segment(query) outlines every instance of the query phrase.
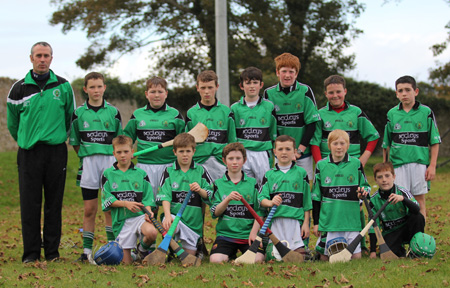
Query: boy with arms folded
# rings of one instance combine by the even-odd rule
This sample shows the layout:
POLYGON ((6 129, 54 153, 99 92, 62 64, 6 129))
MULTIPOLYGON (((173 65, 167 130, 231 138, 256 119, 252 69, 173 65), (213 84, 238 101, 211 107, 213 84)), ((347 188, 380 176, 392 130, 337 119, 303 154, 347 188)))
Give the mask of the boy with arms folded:
POLYGON ((131 256, 131 249, 135 248, 137 240, 139 239, 137 250, 142 260, 147 255, 151 244, 156 240, 157 232, 147 215, 142 212, 141 207, 145 207, 150 210, 155 207, 155 203, 149 179, 145 171, 135 166, 131 161, 134 152, 132 139, 124 135, 121 135, 113 139, 114 155, 117 160, 112 166, 104 171, 102 179, 102 207, 103 211, 111 211, 113 222, 113 229, 116 239, 123 249, 124 254, 123 261, 126 264, 130 264, 133 260, 131 256))
POLYGON ((253 67, 248 67, 240 74, 240 88, 244 91, 245 95, 237 102, 232 105, 231 109, 236 128, 236 133, 237 141, 242 142, 246 150, 247 158, 242 169, 248 176, 256 178, 260 184, 265 174, 270 168, 270 155, 272 147, 272 141, 274 141, 277 135, 275 111, 273 103, 259 96, 259 92, 264 84, 262 81, 262 73, 260 69, 253 67))
MULTIPOLYGON (((349 245, 358 235, 361 230, 360 212, 361 208, 359 198, 367 195, 370 188, 364 173, 363 167, 360 161, 356 158, 349 156, 347 152, 349 147, 350 142, 348 134, 344 130, 336 129, 329 134, 328 139, 328 145, 331 152, 327 157, 317 163, 312 193, 313 206, 314 234, 319 238, 315 249, 320 253, 321 260, 327 261, 329 256, 327 251, 324 249, 327 242, 340 237, 344 237, 349 245)), ((352 259, 361 258, 361 245, 359 244, 352 255, 352 259)))
MULTIPOLYGON (((101 187, 101 179, 104 170, 112 166, 115 161, 112 143, 113 138, 122 133, 121 118, 120 114, 117 108, 105 101, 103 97, 106 87, 104 83, 104 76, 96 72, 91 72, 85 76, 83 91, 88 94, 88 100, 81 106, 75 110, 72 117, 71 130, 69 142, 77 153, 80 159, 80 166, 77 179, 77 186, 81 187, 84 204, 83 231, 83 253, 77 261, 95 263, 92 256, 92 251, 94 238, 95 222, 98 206, 98 192, 101 187)), ((105 213, 107 241, 111 241, 115 240, 114 234, 112 230, 112 222, 110 210, 105 213)))
POLYGON ((209 133, 207 139, 202 143, 198 145, 194 156, 194 161, 201 164, 207 169, 210 174, 212 179, 215 180, 223 176, 226 169, 222 161, 222 149, 229 143, 236 142, 236 132, 234 122, 231 116, 231 112, 230 108, 220 103, 215 95, 219 86, 218 81, 218 77, 214 71, 208 70, 200 73, 197 77, 197 83, 196 87, 201 99, 198 103, 189 109, 187 113, 186 126, 186 131, 191 130, 196 124, 200 122, 207 126, 209 133))
MULTIPOLYGON (((396 177, 393 165, 389 162, 376 164, 373 168, 375 180, 379 188, 370 198, 371 207, 374 212, 378 211, 385 201, 389 199, 390 203, 385 209, 377 221, 382 223, 383 237, 388 247, 399 257, 406 257, 406 252, 402 243, 410 243, 412 237, 418 232, 424 232, 425 222, 424 216, 420 213, 420 209, 419 205, 410 192, 404 188, 393 183, 396 177)), ((370 258, 376 258, 376 237, 372 229, 369 234, 370 238, 370 258)))
POLYGON ((292 137, 285 135, 281 135, 276 138, 274 146, 274 155, 277 157, 278 161, 274 168, 266 172, 258 198, 262 207, 271 207, 275 205, 279 206, 274 214, 271 226, 271 230, 278 238, 289 242, 289 248, 294 251, 301 253, 305 252, 303 240, 309 237, 310 228, 309 227, 310 211, 312 208, 311 196, 308 177, 306 171, 301 167, 297 166, 293 160, 296 149, 296 145, 295 141, 292 137))
POLYGON ((173 151, 177 159, 171 166, 166 168, 164 172, 158 189, 157 204, 163 206, 164 214, 162 225, 168 231, 189 190, 193 192, 187 206, 184 211, 174 235, 174 239, 181 242, 184 250, 194 256, 197 251, 197 245, 198 241, 203 235, 203 221, 202 202, 209 203, 208 199, 212 192, 212 181, 208 173, 204 168, 193 161, 196 145, 195 138, 191 135, 187 133, 181 133, 175 137, 173 145, 173 151))
POLYGON ((301 67, 299 58, 289 53, 284 53, 275 58, 276 68, 276 73, 279 80, 278 84, 266 89, 264 93, 264 98, 268 99, 274 103, 276 114, 278 135, 288 135, 293 137, 298 146, 296 150, 297 165, 303 167, 307 172, 309 179, 313 178, 313 163, 309 147, 312 138, 316 128, 315 122, 319 121, 320 117, 317 110, 317 106, 313 92, 310 87, 297 81, 296 79, 301 67))
MULTIPOLYGON (((236 142, 227 145, 223 150, 223 161, 227 167, 227 171, 222 178, 216 180, 214 184, 214 191, 211 197, 211 213, 213 218, 218 218, 218 222, 216 226, 216 233, 217 237, 212 247, 210 258, 210 263, 219 263, 236 258, 237 249, 245 253, 255 239, 259 228, 258 223, 240 200, 242 196, 257 212, 262 218, 263 214, 259 209, 258 200, 258 185, 255 179, 247 176, 242 169, 246 159, 246 151, 244 147, 241 143, 236 142)), ((262 262, 265 258, 261 247, 256 254, 256 262, 262 262)))
POLYGON ((404 187, 412 193, 420 206, 420 212, 426 217, 425 195, 428 191, 427 181, 433 180, 436 173, 436 166, 439 147, 441 141, 433 111, 429 107, 422 104, 415 99, 419 92, 414 78, 410 76, 403 76, 396 80, 396 94, 401 103, 387 112, 387 123, 385 127, 383 142, 383 157, 385 162, 391 161, 394 167, 396 176, 395 183, 400 186, 404 187))
MULTIPOLYGON (((147 80, 146 85, 147 89, 145 93, 148 103, 145 107, 140 108, 135 111, 124 130, 125 134, 133 139, 133 142, 138 141, 137 147, 138 151, 146 149, 174 139, 174 137, 184 131, 185 122, 178 110, 167 105, 166 100, 168 95, 167 84, 165 79, 158 77, 153 77, 147 80)), ((171 165, 175 159, 175 157, 170 147, 166 147, 149 153, 138 156, 138 162, 137 166, 147 172, 151 182, 154 195, 156 197, 159 182, 161 178, 165 168, 171 165)))

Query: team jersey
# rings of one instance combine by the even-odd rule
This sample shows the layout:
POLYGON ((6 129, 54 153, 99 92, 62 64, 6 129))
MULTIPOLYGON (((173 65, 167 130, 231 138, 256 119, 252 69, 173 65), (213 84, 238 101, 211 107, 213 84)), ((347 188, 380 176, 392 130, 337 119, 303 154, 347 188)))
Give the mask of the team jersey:
MULTIPOLYGON (((378 224, 381 219, 382 225, 382 234, 385 235, 394 231, 400 228, 405 225, 407 221, 410 214, 409 208, 402 202, 399 202, 395 204, 390 203, 386 207, 377 220, 378 224)), ((406 189, 395 184, 391 191, 384 191, 378 190, 372 195, 370 199, 373 213, 375 214, 383 205, 388 198, 391 192, 398 195, 401 195, 415 203, 418 207, 419 205, 418 203, 410 192, 406 189)), ((373 228, 371 227, 371 233, 373 233, 373 228)))
MULTIPOLYGON (((157 205, 162 206, 162 201, 167 201, 171 204, 170 208, 171 214, 177 214, 189 190, 189 184, 196 182, 207 192, 209 198, 212 193, 212 181, 208 173, 202 166, 192 162, 190 168, 186 173, 182 171, 177 161, 175 161, 173 165, 165 169, 159 187, 156 201, 157 205)), ((193 192, 189 201, 181 217, 181 221, 196 233, 201 236, 203 235, 202 227, 203 223, 202 202, 209 204, 209 199, 203 199, 198 193, 193 192)))
POLYGON ((72 116, 71 131, 70 133, 69 144, 75 146, 79 145, 78 157, 82 158, 86 156, 90 156, 96 154, 113 155, 112 139, 122 133, 122 126, 120 113, 117 108, 105 101, 102 102, 101 108, 97 111, 90 109, 87 100, 83 105, 79 106, 74 112, 72 116))
POLYGON ((346 154, 343 160, 338 163, 332 161, 331 154, 317 163, 314 181, 312 191, 312 200, 321 202, 319 221, 319 231, 326 232, 336 232, 343 231, 348 232, 361 230, 360 209, 360 201, 357 194, 358 187, 362 187, 370 193, 370 186, 367 181, 361 162, 357 159, 346 154))
POLYGON ((248 107, 244 95, 240 100, 231 106, 232 115, 235 124, 237 141, 242 143, 247 150, 254 151, 266 151, 272 149, 272 143, 277 137, 276 115, 273 103, 260 97, 256 105, 252 108, 248 107))
POLYGON ((129 201, 142 203, 146 206, 156 207, 151 185, 148 177, 145 171, 135 166, 131 162, 129 169, 124 172, 119 169, 116 161, 113 166, 105 170, 102 177, 102 211, 111 211, 113 230, 115 237, 118 236, 124 224, 126 219, 136 217, 141 215, 145 212, 140 211, 135 213, 124 207, 111 207, 111 204, 117 201, 129 201))
MULTIPOLYGON (((166 104, 165 104, 159 109, 153 109, 148 103, 147 105, 134 111, 130 120, 127 124, 124 130, 125 135, 131 137, 134 141, 138 140, 137 150, 140 151, 160 144, 171 140, 184 131, 185 123, 183 118, 177 109, 173 108, 166 104)), ((138 158, 138 163, 149 164, 167 164, 172 163, 176 159, 171 146, 148 153, 141 154, 138 158)))
POLYGON ((311 194, 309 184, 309 180, 306 171, 302 167, 298 166, 293 162, 289 170, 285 173, 281 171, 277 163, 271 170, 267 171, 263 179, 258 198, 259 202, 260 202, 264 199, 272 200, 275 195, 280 195, 283 201, 274 214, 273 218, 289 218, 298 220, 302 223, 304 219, 304 212, 311 210, 312 208, 311 194))
POLYGON ((222 164, 222 149, 229 143, 236 142, 236 133, 234 120, 231 116, 231 112, 230 108, 222 104, 216 99, 215 105, 209 106, 205 106, 200 101, 195 105, 189 109, 187 113, 186 132, 192 129, 199 122, 204 124, 210 130, 207 138, 204 142, 197 145, 193 160, 197 163, 204 163, 210 156, 214 156, 222 164))
POLYGON ((236 184, 231 181, 228 175, 227 171, 222 178, 217 179, 214 183, 214 190, 211 199, 211 207, 210 209, 213 219, 218 218, 218 222, 216 226, 216 237, 223 236, 236 239, 248 239, 254 223, 254 218, 242 202, 233 200, 229 203, 222 215, 218 216, 214 214, 217 206, 233 191, 239 192, 249 204, 261 217, 264 216, 264 212, 260 210, 257 197, 258 195, 258 186, 256 181, 253 177, 248 177, 243 171, 241 180, 236 184))
POLYGON ((31 69, 24 79, 19 80, 12 86, 7 99, 7 126, 13 139, 17 142, 18 146, 23 149, 32 149, 37 142, 49 145, 56 145, 66 142, 70 128, 70 120, 75 107, 74 97, 72 88, 69 82, 65 79, 56 75, 51 69, 49 72, 49 78, 45 86, 41 89, 31 75, 32 71, 31 69))
MULTIPOLYGON (((280 84, 275 85, 266 89, 264 93, 264 97, 274 103, 276 114, 278 135, 288 135, 294 138, 297 146, 300 145, 306 125, 319 121, 320 119, 314 95, 310 87, 297 81, 296 81, 290 92, 286 95, 282 90, 280 84)), ((303 153, 304 154, 309 154, 309 145, 303 153)))
POLYGON ((408 113, 404 111, 402 103, 389 110, 387 114, 387 123, 385 127, 384 136, 382 147, 386 148, 390 147, 389 158, 395 168, 410 163, 417 163, 427 165, 429 164, 429 149, 428 145, 441 144, 441 140, 433 111, 427 106, 423 105, 416 101, 415 105, 408 113))
POLYGON ((311 145, 315 145, 320 147, 321 155, 323 159, 330 154, 327 141, 329 133, 336 129, 340 129, 345 131, 348 133, 350 140, 350 145, 347 153, 351 156, 359 158, 361 150, 360 145, 360 136, 367 142, 369 142, 380 138, 379 133, 364 112, 358 107, 345 102, 345 109, 338 114, 327 102, 327 105, 319 110, 321 120, 317 122, 316 127, 315 134, 311 142, 311 145))

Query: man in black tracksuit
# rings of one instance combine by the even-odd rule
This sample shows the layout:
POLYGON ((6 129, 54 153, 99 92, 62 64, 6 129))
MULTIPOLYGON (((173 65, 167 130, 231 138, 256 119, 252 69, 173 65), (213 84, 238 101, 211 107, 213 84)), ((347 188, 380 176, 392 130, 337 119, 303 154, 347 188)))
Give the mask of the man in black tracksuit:
POLYGON ((22 233, 24 248, 22 259, 24 263, 33 262, 40 259, 41 241, 43 240, 46 261, 53 261, 59 258, 58 248, 60 243, 61 233, 61 214, 66 174, 67 156, 67 148, 65 142, 67 138, 70 126, 70 119, 75 107, 73 92, 69 82, 53 73, 49 68, 52 60, 52 48, 47 42, 38 42, 32 46, 30 59, 34 67, 24 78, 16 82, 12 87, 7 99, 7 124, 12 137, 17 141, 19 148, 17 157, 22 227, 22 233), (43 239, 41 240, 41 229, 40 220, 42 205, 42 189, 44 189, 44 216, 43 239))

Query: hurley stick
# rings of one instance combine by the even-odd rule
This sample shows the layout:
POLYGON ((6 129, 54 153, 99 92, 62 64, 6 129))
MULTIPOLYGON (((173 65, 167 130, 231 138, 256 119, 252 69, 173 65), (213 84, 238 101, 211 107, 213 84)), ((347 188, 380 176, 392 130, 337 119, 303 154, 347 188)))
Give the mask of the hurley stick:
POLYGON ((353 253, 360 242, 362 238, 367 232, 370 228, 374 222, 389 203, 389 200, 386 200, 386 201, 383 205, 377 212, 370 220, 369 222, 355 239, 342 251, 336 254, 330 256, 329 261, 331 263, 342 262, 346 262, 350 261, 353 254, 353 253))
MULTIPOLYGON (((291 250, 282 243, 280 241, 271 231, 268 227, 267 229, 267 233, 269 233, 269 237, 274 245, 277 249, 279 252, 281 257, 284 262, 303 262, 304 260, 304 256, 299 253, 295 252, 291 250)), ((262 220, 244 198, 240 199, 260 225, 263 225, 264 223, 262 220)))
MULTIPOLYGON (((183 265, 187 265, 200 266, 202 261, 198 258, 184 251, 184 249, 172 238, 170 242, 170 247, 174 252, 180 260, 183 265)), ((142 207, 141 209, 146 213, 153 224, 156 228, 162 235, 164 237, 167 233, 158 220, 154 218, 146 208, 142 207)), ((159 256, 161 255, 155 256, 155 259, 160 259, 162 258, 164 262, 166 254, 164 252, 163 257, 159 256)), ((158 250, 150 254, 157 253, 163 253, 158 250)), ((144 264, 148 263, 144 260, 144 264)), ((154 262, 158 260, 152 260, 154 262)), ((159 264, 163 264, 163 262, 159 264)))
POLYGON ((269 214, 261 229, 259 234, 255 239, 255 240, 246 252, 240 256, 241 257, 236 258, 235 263, 237 263, 254 264, 255 262, 256 254, 260 245, 261 241, 262 243, 262 238, 265 234, 268 227, 277 208, 276 204, 271 209, 269 214))
MULTIPOLYGON (((196 143, 204 142, 208 135, 208 129, 204 124, 200 123, 199 122, 196 126, 191 129, 188 133, 194 136, 196 143)), ((147 153, 166 147, 174 145, 173 144, 173 139, 169 141, 167 141, 156 146, 151 147, 134 153, 133 155, 134 157, 147 153)))
MULTIPOLYGON (((393 253, 385 242, 385 241, 375 219, 373 225, 377 239, 380 250, 380 258, 388 260, 393 259, 398 259, 398 256, 393 253)), ((368 212, 369 218, 369 219, 373 217, 373 213, 371 209, 367 198, 364 198, 364 203, 368 212)))

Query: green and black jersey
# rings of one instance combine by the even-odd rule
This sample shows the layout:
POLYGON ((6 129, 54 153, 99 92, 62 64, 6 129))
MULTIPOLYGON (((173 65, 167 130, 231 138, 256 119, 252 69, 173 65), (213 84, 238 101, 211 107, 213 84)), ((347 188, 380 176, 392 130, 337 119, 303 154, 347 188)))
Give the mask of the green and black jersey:
POLYGON ((236 142, 236 133, 234 120, 231 116, 231 112, 230 108, 222 104, 216 99, 215 105, 210 106, 206 106, 199 102, 188 110, 186 124, 186 132, 192 129, 199 122, 204 124, 210 130, 207 138, 204 142, 197 145, 194 160, 197 163, 204 163, 210 156, 214 156, 222 164, 222 149, 229 143, 236 142))
POLYGON ((81 158, 97 154, 109 155, 113 155, 112 139, 118 135, 122 134, 122 126, 120 113, 117 108, 105 101, 103 101, 102 106, 96 111, 90 108, 87 101, 75 110, 72 116, 71 132, 70 133, 69 144, 75 146, 79 144, 80 148, 77 155, 81 158))
MULTIPOLYGON (((184 120, 178 110, 165 104, 159 109, 153 109, 148 103, 146 106, 135 110, 130 120, 124 130, 125 135, 131 137, 134 141, 138 140, 137 150, 140 151, 174 139, 176 135, 184 132, 185 124, 184 120)), ((168 164, 173 162, 176 158, 173 152, 173 147, 166 147, 149 153, 138 156, 138 163, 149 164, 168 164)))
POLYGON ((102 177, 102 211, 111 211, 113 230, 115 237, 118 236, 124 224, 126 219, 133 218, 145 213, 141 211, 134 213, 124 207, 111 207, 111 204, 117 201, 125 201, 138 202, 143 204, 146 206, 156 207, 151 185, 148 177, 145 171, 137 167, 132 163, 127 171, 124 172, 119 169, 116 162, 113 166, 105 170, 102 177))
POLYGON ((243 171, 241 180, 236 184, 231 181, 227 171, 222 178, 217 179, 214 183, 214 190, 211 199, 211 206, 210 210, 213 218, 218 218, 218 222, 216 226, 216 235, 237 239, 248 239, 255 220, 253 216, 242 202, 233 200, 229 203, 222 215, 218 216, 214 214, 217 206, 233 191, 239 192, 254 210, 262 217, 266 214, 260 210, 257 197, 258 195, 258 186, 255 179, 251 177, 248 177, 243 171))
POLYGON ((407 113, 403 108, 402 102, 387 112, 387 123, 385 127, 384 136, 382 147, 386 148, 390 147, 389 157, 395 168, 410 163, 417 163, 427 165, 430 163, 429 156, 429 145, 440 144, 441 140, 433 111, 428 106, 422 105, 417 100, 412 109, 407 113))
POLYGON ((336 129, 340 129, 345 131, 348 133, 350 140, 350 146, 347 153, 351 156, 359 158, 361 153, 360 141, 360 137, 367 142, 369 142, 380 138, 379 133, 364 112, 358 107, 345 102, 345 109, 339 113, 332 109, 329 103, 324 107, 319 110, 321 120, 317 122, 316 126, 315 134, 311 142, 311 145, 315 145, 320 147, 322 158, 328 156, 330 152, 327 141, 329 133, 336 129))
POLYGON ((232 115, 235 124, 237 141, 241 142, 245 148, 251 151, 266 151, 272 149, 272 142, 277 138, 277 126, 275 110, 273 103, 260 97, 256 105, 252 108, 248 107, 243 95, 243 97, 231 106, 232 115))
POLYGON ((186 172, 182 171, 177 161, 175 161, 173 165, 165 169, 159 187, 156 201, 158 205, 162 206, 162 201, 167 201, 171 203, 170 212, 175 215, 177 214, 190 188, 189 184, 196 182, 200 185, 201 188, 207 191, 208 199, 204 199, 197 193, 193 192, 186 208, 185 209, 181 218, 181 222, 185 224, 196 233, 202 237, 203 216, 202 211, 202 202, 209 204, 209 197, 211 197, 212 191, 212 181, 208 173, 202 166, 192 162, 190 169, 186 172))
MULTIPOLYGON (((264 97, 274 103, 276 114, 278 135, 288 135, 294 138, 296 142, 296 145, 300 145, 305 130, 305 126, 309 124, 314 123, 320 120, 314 95, 310 87, 297 81, 296 81, 291 91, 287 94, 282 90, 280 84, 275 85, 266 89, 264 93, 264 97)), ((309 145, 304 153, 305 154, 309 153, 309 145)))
POLYGON ((51 69, 49 72, 49 78, 42 90, 31 76, 32 70, 23 79, 19 80, 12 86, 7 99, 7 126, 14 140, 17 141, 19 147, 23 149, 30 149, 39 142, 44 144, 53 145, 64 143, 67 139, 70 128, 71 117, 75 107, 74 97, 72 88, 69 82, 65 79, 56 75, 51 69))
POLYGON ((343 160, 338 163, 332 161, 331 154, 317 163, 314 181, 312 191, 312 200, 321 202, 319 221, 319 231, 328 232, 341 232, 361 231, 360 208, 360 202, 357 191, 358 187, 362 187, 370 193, 370 186, 367 181, 363 168, 359 159, 350 156, 346 154, 343 160))
POLYGON ((273 217, 274 218, 289 218, 299 220, 302 224, 304 220, 304 212, 311 210, 312 206, 311 195, 308 177, 306 171, 302 167, 298 166, 293 162, 290 168, 286 173, 280 170, 280 169, 277 163, 274 168, 266 172, 265 176, 263 179, 258 198, 259 202, 260 202, 264 199, 272 200, 274 196, 279 195, 283 199, 282 204, 277 209, 273 217))
MULTIPOLYGON (((390 233, 404 226, 406 223, 410 214, 410 210, 402 201, 395 204, 390 203, 386 207, 377 220, 378 224, 381 219, 382 227, 383 235, 390 233)), ((392 191, 385 191, 377 190, 371 197, 370 199, 373 213, 375 214, 383 205, 388 198, 392 191)), ((404 198, 408 199, 418 206, 418 203, 410 192, 406 189, 400 186, 394 185, 392 193, 404 196, 404 198)), ((374 233, 372 226, 370 233, 374 233)))

